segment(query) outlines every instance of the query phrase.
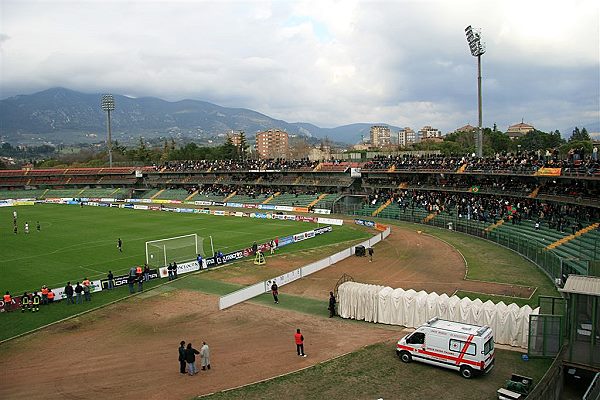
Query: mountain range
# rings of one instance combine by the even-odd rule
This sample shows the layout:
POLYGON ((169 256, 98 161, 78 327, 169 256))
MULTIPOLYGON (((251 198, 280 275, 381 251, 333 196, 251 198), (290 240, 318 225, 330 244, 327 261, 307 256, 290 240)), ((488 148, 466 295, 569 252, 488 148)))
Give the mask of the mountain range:
MULTIPOLYGON (((244 130, 248 139, 253 140, 255 133, 269 129, 280 129, 292 134, 315 138, 328 138, 333 141, 345 143, 355 143, 361 141, 361 134, 368 140, 371 123, 360 123, 330 128, 321 128, 312 124, 300 122, 292 123, 276 119, 252 110, 241 108, 229 108, 198 100, 184 100, 173 102, 151 97, 135 98, 114 94, 115 110, 111 112, 113 139, 126 143, 137 140, 141 136, 147 139, 176 136, 202 140, 233 131, 244 130)), ((12 143, 36 143, 43 142, 62 143, 97 142, 103 140, 106 134, 106 114, 101 108, 100 104, 102 95, 84 93, 62 88, 53 88, 30 95, 19 95, 0 100, 0 139, 12 143)), ((399 128, 391 126, 396 132, 399 128)))

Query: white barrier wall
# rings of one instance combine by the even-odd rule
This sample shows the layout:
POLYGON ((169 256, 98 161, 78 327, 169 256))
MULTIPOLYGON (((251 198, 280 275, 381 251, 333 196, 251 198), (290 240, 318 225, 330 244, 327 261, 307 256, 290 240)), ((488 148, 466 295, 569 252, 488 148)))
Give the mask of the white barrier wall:
POLYGON ((433 317, 448 320, 476 325, 487 325, 493 330, 496 343, 527 348, 529 325, 529 315, 538 313, 539 309, 532 310, 529 306, 518 307, 515 303, 507 305, 502 302, 496 304, 489 300, 484 303, 479 299, 472 300, 467 297, 461 299, 456 296, 449 297, 445 294, 429 293, 422 291, 395 289, 388 287, 351 282, 345 282, 338 287, 338 312, 341 317, 371 322, 405 326, 415 328, 423 324, 433 317))
POLYGON ((235 292, 229 294, 225 296, 220 297, 219 302, 219 309, 222 310, 249 299, 257 296, 264 293, 265 282, 259 282, 259 283, 246 287, 235 292))
MULTIPOLYGON (((290 283, 302 277, 307 276, 349 257, 353 255, 355 246, 354 246, 326 258, 320 260, 293 271, 287 273, 253 285, 251 286, 223 296, 219 300, 219 309, 222 310, 229 307, 257 296, 270 290, 273 281, 280 286, 290 283), (260 292, 256 289, 260 287, 260 292)), ((369 247, 377 243, 387 237, 392 230, 388 227, 385 231, 379 233, 367 241, 361 243, 364 247, 369 247)))

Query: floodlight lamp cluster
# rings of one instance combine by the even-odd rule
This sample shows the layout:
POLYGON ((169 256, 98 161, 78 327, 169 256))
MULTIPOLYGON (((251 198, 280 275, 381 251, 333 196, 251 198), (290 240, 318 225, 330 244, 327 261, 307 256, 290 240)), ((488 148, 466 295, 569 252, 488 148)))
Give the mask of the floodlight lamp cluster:
POLYGON ((472 56, 476 57, 480 56, 484 54, 486 50, 485 45, 481 40, 481 34, 479 30, 474 30, 469 24, 465 29, 466 36, 472 56))
POLYGON ((114 100, 113 95, 107 94, 102 96, 101 104, 102 110, 107 111, 113 111, 115 108, 115 104, 114 100))

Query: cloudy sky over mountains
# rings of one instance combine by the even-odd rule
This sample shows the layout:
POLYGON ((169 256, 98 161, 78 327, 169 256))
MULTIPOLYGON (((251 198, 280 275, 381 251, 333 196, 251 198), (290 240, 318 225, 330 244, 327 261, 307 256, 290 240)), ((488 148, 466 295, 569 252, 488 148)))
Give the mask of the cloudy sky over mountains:
POLYGON ((84 0, 58 1, 0 0, 0 97, 27 94, 58 86, 86 92, 109 92, 138 96, 154 96, 170 100, 199 99, 230 107, 246 107, 289 122, 304 121, 327 127, 360 122, 378 122, 417 128, 429 124, 445 132, 468 123, 477 124, 476 59, 470 55, 463 30, 467 25, 480 26, 488 51, 483 57, 483 86, 484 126, 498 125, 500 130, 522 119, 545 131, 600 121, 600 9, 597 1, 514 0, 480 1, 326 1, 154 1, 84 0))

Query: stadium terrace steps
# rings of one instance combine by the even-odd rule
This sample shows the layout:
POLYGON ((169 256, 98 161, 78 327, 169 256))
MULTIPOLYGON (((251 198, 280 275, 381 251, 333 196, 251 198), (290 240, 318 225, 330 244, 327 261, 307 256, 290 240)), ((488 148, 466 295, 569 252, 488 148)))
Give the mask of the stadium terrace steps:
POLYGON ((167 200, 183 200, 191 194, 186 190, 184 189, 165 189, 156 194, 153 198, 154 199, 167 200))
POLYGON ((327 194, 320 194, 318 198, 314 200, 306 206, 309 207, 313 207, 322 200, 326 197, 327 197, 327 194))
POLYGON ((150 199, 153 200, 156 198, 166 190, 167 189, 162 189, 160 190, 152 196, 151 195, 150 199))
POLYGON ((298 176, 294 181, 293 183, 294 185, 298 185, 301 181, 302 180, 302 176, 298 176))
POLYGON ((0 190, 0 199, 10 199, 31 198, 39 198, 44 191, 39 189, 33 190, 27 190, 21 189, 23 190, 0 190))
POLYGON ((504 219, 500 219, 499 221, 495 223, 490 225, 484 229, 485 232, 489 232, 495 229, 501 225, 505 222, 504 219))
POLYGON ((326 208, 330 206, 330 204, 334 203, 340 196, 340 195, 336 193, 334 194, 328 194, 313 206, 316 208, 326 208))
POLYGON ((433 212, 434 213, 429 213, 422 221, 422 223, 426 224, 433 219, 438 215, 437 213, 433 212))
POLYGON ((274 193, 274 194, 270 196, 261 203, 263 204, 267 204, 273 200, 274 198, 275 197, 280 195, 280 192, 278 192, 274 193))
POLYGON ((594 223, 576 232, 574 233, 576 234, 569 235, 558 240, 546 246, 546 250, 550 250, 562 245, 584 234, 593 230, 597 229, 600 224, 600 223, 594 223))
POLYGON ((291 194, 280 194, 275 197, 270 203, 274 205, 280 205, 302 207, 306 207, 315 199, 315 195, 291 194))
POLYGON ((386 202, 381 205, 374 211, 373 212, 371 216, 376 216, 388 206, 392 203, 392 199, 388 199, 386 202))
POLYGON ((541 188, 541 186, 538 186, 526 197, 531 198, 536 198, 541 188))
POLYGON ((190 195, 185 198, 185 201, 189 201, 193 199, 198 193, 198 190, 194 190, 190 195))
POLYGON ((233 192, 229 194, 229 195, 225 197, 224 201, 226 202, 236 195, 237 193, 237 191, 233 191, 233 192))

